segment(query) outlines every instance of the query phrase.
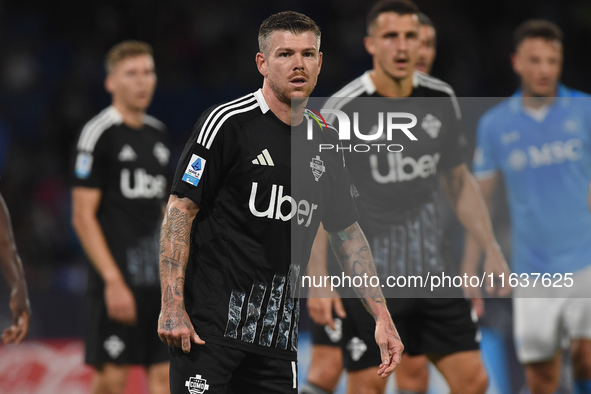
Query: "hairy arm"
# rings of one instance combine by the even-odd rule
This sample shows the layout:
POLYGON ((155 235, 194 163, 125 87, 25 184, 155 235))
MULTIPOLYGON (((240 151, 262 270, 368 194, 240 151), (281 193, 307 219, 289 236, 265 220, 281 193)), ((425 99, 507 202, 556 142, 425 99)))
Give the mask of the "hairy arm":
POLYGON ((158 335, 162 341, 172 347, 179 347, 185 352, 190 352, 191 341, 197 344, 205 344, 196 333, 185 308, 184 299, 185 275, 189 257, 190 247, 190 235, 193 222, 199 210, 198 206, 190 199, 173 195, 169 199, 162 226, 160 240, 160 277, 162 294, 161 309, 158 325, 158 335))
MULTIPOLYGON (((496 276, 504 273, 509 275, 509 269, 507 264, 494 235, 490 218, 481 190, 465 164, 462 164, 442 174, 443 184, 449 198, 458 218, 468 232, 466 247, 467 252, 464 258, 466 264, 462 264, 465 272, 471 275, 476 273, 476 266, 479 256, 479 249, 475 252, 475 245, 483 249, 486 255, 484 268, 487 273, 492 273, 496 276)), ((510 291, 510 287, 503 288, 499 287, 489 287, 491 282, 487 281, 487 290, 490 294, 507 295, 510 291)), ((492 194, 487 192, 489 200, 492 194)), ((491 191, 495 189, 491 187, 491 191)))
POLYGON ((135 299, 118 266, 107 243, 104 233, 97 217, 97 213, 102 199, 102 191, 98 188, 92 188, 77 186, 72 189, 72 225, 91 263, 105 283, 104 294, 108 317, 123 324, 135 324, 137 317, 135 299))
MULTIPOLYGON (((379 375, 384 378, 390 375, 398 365, 404 348, 386 305, 386 301, 379 286, 375 287, 355 287, 356 292, 366 308, 376 321, 376 341, 380 349, 382 363, 378 371, 379 375)), ((358 223, 354 224, 343 230, 329 234, 330 243, 336 256, 346 274, 352 276, 377 276, 374 261, 366 238, 358 223)))
POLYGON ((14 239, 9 213, 2 195, 0 195, 0 264, 5 278, 11 289, 9 305, 12 312, 12 321, 11 326, 3 332, 2 339, 4 343, 10 343, 19 344, 27 334, 31 313, 23 267, 17 249, 14 239))

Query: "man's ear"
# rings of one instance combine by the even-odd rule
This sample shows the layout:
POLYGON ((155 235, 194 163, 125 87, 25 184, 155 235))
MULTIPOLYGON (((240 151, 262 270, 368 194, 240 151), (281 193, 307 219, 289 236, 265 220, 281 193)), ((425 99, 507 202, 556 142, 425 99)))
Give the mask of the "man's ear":
POLYGON ((519 74, 520 76, 521 72, 520 62, 519 62, 517 53, 513 53, 511 56, 511 61, 512 67, 514 71, 518 76, 519 74))
POLYGON ((259 71, 263 76, 264 77, 268 77, 267 60, 264 53, 260 52, 259 51, 256 55, 255 60, 259 71))
POLYGON ((364 45, 368 53, 373 56, 375 51, 374 50, 374 42, 372 37, 370 36, 365 36, 364 39, 364 45))
POLYGON ((114 83, 112 78, 110 75, 107 75, 106 79, 105 77, 104 87, 105 85, 105 90, 111 94, 113 94, 113 93, 115 89, 114 83))

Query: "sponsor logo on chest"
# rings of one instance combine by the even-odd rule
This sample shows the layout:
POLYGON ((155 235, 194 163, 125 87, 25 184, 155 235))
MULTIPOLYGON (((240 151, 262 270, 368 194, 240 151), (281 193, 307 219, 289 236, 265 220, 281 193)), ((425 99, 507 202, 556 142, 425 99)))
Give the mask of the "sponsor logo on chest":
POLYGON ((166 191, 166 178, 162 175, 149 175, 146 170, 142 168, 133 169, 133 173, 128 169, 126 168, 121 170, 120 179, 120 187, 122 195, 129 199, 148 198, 164 198, 166 191))
POLYGON ((387 172, 381 173, 378 162, 380 156, 374 154, 370 156, 370 163, 371 173, 374 180, 381 184, 409 181, 419 178, 425 178, 437 174, 437 167, 440 157, 439 152, 433 155, 427 154, 415 159, 412 157, 405 157, 399 152, 395 153, 388 153, 387 158, 388 166, 387 172))
POLYGON ((584 145, 582 140, 575 138, 565 141, 557 141, 545 143, 541 146, 532 145, 524 149, 515 149, 510 152, 507 159, 507 163, 510 168, 515 171, 520 171, 524 169, 528 166, 535 169, 541 167, 559 164, 569 161, 574 162, 580 160, 583 154, 584 145))
POLYGON ((259 189, 259 183, 253 182, 251 186, 251 191, 249 201, 249 211, 256 217, 287 221, 295 217, 297 221, 298 225, 303 225, 309 228, 314 211, 318 208, 317 204, 311 203, 304 199, 297 201, 294 198, 287 194, 284 195, 284 186, 273 184, 271 188, 269 200, 257 203, 257 193, 259 189), (263 210, 257 209, 257 206, 268 206, 263 210))

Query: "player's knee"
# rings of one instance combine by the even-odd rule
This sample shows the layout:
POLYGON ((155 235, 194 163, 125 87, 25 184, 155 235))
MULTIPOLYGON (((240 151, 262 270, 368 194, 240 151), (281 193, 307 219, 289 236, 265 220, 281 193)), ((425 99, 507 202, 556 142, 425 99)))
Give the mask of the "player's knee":
POLYGON ((468 375, 463 387, 459 387, 451 392, 455 393, 484 394, 488 386, 488 377, 483 367, 477 369, 468 375))

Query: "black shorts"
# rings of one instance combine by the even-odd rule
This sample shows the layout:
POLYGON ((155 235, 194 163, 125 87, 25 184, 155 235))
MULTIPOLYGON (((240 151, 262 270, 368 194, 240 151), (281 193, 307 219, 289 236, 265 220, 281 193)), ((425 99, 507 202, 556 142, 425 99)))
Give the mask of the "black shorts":
MULTIPOLYGON (((387 300, 390 312, 405 348, 405 353, 410 355, 433 354, 443 355, 479 349, 479 334, 476 315, 472 312, 470 300, 462 298, 419 298, 407 299, 397 298, 387 300)), ((375 322, 373 318, 365 308, 359 299, 342 299, 348 317, 343 322, 343 335, 342 346, 344 367, 350 371, 359 370, 379 365, 381 361, 380 351, 375 341, 375 322)))
POLYGON ((133 326, 122 325, 108 318, 103 295, 88 296, 85 303, 84 341, 85 345, 85 363, 97 366, 107 363, 112 363, 122 365, 128 364, 149 365, 169 361, 168 346, 160 341, 157 332, 158 317, 160 310, 160 291, 156 289, 134 291, 137 311, 137 324, 133 326))
POLYGON ((310 327, 312 342, 313 345, 319 345, 337 347, 341 347, 340 343, 342 339, 343 335, 342 327, 343 323, 342 319, 336 317, 334 318, 335 324, 335 331, 328 325, 324 326, 317 324, 311 320, 310 327))
POLYGON ((274 358, 246 352, 233 348, 210 343, 203 345, 192 344, 190 353, 184 354, 180 348, 170 348, 171 359, 170 372, 170 384, 171 394, 203 393, 230 394, 281 394, 285 393, 297 394, 297 361, 274 358))

